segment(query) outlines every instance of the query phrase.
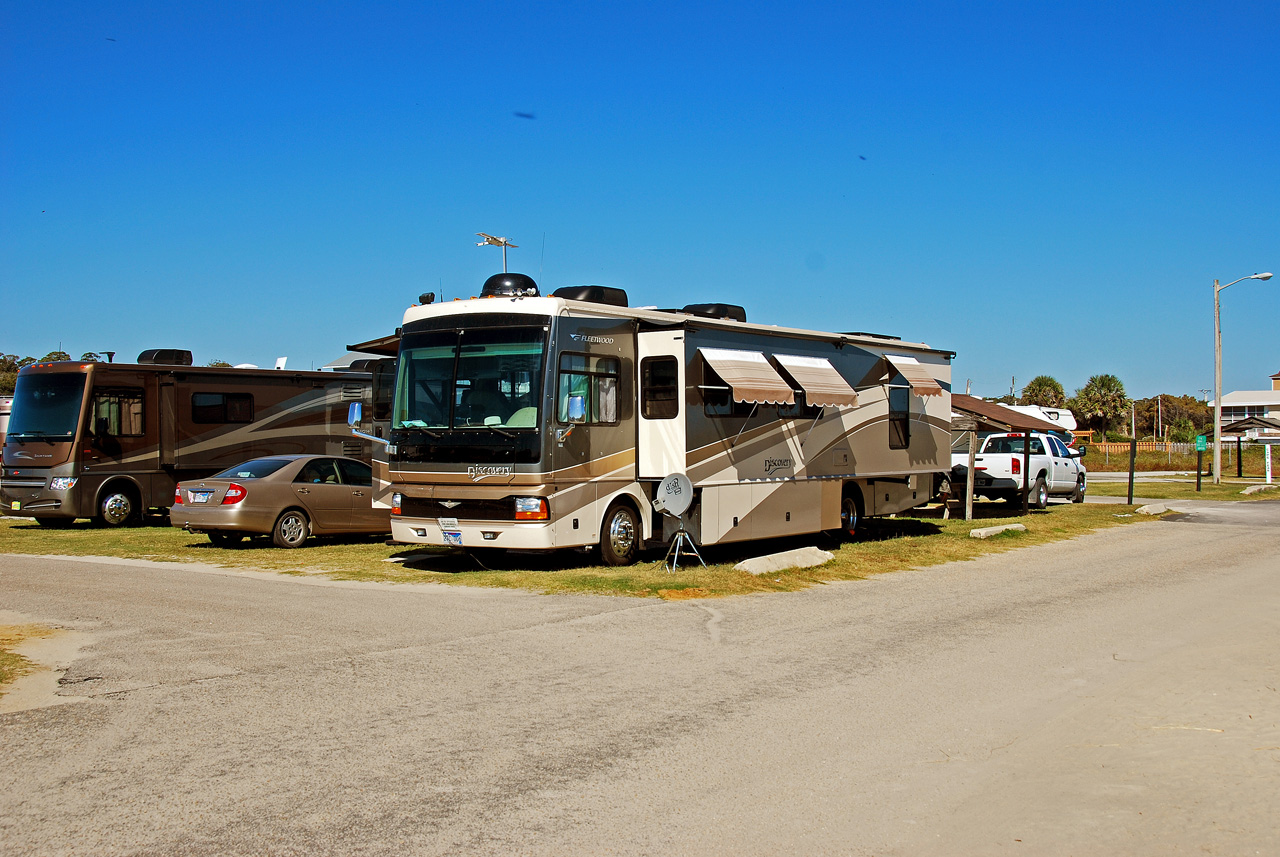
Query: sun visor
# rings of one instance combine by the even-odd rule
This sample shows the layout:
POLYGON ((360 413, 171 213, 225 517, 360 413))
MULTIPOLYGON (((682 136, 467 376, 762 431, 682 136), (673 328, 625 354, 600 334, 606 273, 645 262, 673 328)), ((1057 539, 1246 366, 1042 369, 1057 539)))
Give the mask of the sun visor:
POLYGON ((772 404, 795 404, 794 392, 788 383, 775 371, 761 352, 725 349, 699 348, 699 353, 721 378, 731 387, 734 401, 745 403, 772 404))
POLYGON ((941 396, 943 391, 939 383, 929 372, 924 365, 919 363, 915 358, 907 356, 886 354, 885 358, 907 381, 911 388, 913 393, 920 396, 941 396))
POLYGON ((804 391, 808 405, 823 407, 856 406, 858 402, 857 393, 839 373, 827 358, 779 354, 774 354, 775 359, 804 391))

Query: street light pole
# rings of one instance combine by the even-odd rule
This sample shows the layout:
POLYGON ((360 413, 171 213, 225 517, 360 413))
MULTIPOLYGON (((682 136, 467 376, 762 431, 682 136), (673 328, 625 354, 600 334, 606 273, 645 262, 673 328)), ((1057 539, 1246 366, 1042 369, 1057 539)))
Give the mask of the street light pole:
POLYGON ((1218 280, 1214 279, 1214 434, 1213 461, 1213 484, 1221 484, 1221 410, 1222 406, 1220 305, 1219 296, 1220 291, 1245 279, 1269 280, 1274 275, 1268 271, 1243 277, 1221 286, 1218 280))

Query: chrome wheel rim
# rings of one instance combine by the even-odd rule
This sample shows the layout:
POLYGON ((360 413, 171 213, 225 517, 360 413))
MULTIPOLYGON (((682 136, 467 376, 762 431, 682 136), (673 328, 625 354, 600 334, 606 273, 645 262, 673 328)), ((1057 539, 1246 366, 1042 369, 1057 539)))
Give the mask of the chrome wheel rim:
POLYGON ((624 512, 620 512, 611 518, 608 535, 610 546, 615 555, 622 557, 628 556, 635 542, 635 535, 634 524, 630 516, 624 512))
POLYGON ((114 494, 107 498, 102 507, 103 517, 107 522, 114 525, 122 523, 128 519, 132 510, 131 503, 128 497, 122 494, 114 494))
POLYGON ((845 498, 842 503, 841 514, 841 526, 847 532, 854 532, 858 523, 856 505, 851 498, 845 498))

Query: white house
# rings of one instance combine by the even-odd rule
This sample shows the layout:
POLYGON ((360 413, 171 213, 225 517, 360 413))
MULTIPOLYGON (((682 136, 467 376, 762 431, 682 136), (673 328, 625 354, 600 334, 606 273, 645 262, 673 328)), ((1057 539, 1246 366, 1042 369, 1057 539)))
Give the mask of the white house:
MULTIPOLYGON (((1223 396, 1221 420, 1223 426, 1251 417, 1258 417, 1280 420, 1280 373, 1270 376, 1272 390, 1251 390, 1229 392, 1223 396)), ((1249 433, 1252 437, 1257 432, 1251 430, 1249 433)))

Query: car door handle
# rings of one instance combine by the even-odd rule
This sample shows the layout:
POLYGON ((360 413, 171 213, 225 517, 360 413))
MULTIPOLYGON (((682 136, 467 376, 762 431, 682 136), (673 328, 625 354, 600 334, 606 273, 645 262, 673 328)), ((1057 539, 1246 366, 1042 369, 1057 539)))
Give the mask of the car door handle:
POLYGON ((302 494, 309 494, 310 490, 307 488, 296 488, 297 493, 302 494))
POLYGON ((360 491, 353 491, 353 496, 359 497, 363 497, 364 496, 364 492, 360 491))

